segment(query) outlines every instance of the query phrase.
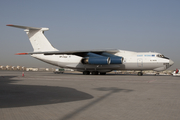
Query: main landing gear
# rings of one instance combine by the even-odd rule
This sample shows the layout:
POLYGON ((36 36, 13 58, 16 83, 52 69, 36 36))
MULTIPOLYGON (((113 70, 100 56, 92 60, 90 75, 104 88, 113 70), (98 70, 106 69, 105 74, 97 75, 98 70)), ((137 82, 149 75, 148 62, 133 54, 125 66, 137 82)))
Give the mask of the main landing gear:
POLYGON ((95 71, 89 72, 91 71, 83 71, 83 75, 90 75, 91 72, 91 75, 98 75, 100 72, 100 75, 106 75, 106 72, 101 72, 95 71))
POLYGON ((94 75, 98 75, 100 73, 97 71, 92 71, 91 74, 94 75))
POLYGON ((141 76, 144 74, 142 72, 137 72, 139 73, 136 75, 141 76))
POLYGON ((100 72, 100 75, 106 75, 106 72, 100 72))
POLYGON ((88 71, 83 71, 83 75, 90 75, 90 72, 88 71))

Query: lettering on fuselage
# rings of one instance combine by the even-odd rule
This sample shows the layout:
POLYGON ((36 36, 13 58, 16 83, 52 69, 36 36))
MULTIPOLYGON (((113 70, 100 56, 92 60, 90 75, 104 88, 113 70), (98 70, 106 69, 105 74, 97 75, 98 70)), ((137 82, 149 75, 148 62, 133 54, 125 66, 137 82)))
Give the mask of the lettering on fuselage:
POLYGON ((155 55, 144 55, 144 57, 155 57, 155 55))
POLYGON ((137 57, 143 57, 143 55, 137 55, 137 57))
POLYGON ((149 60, 152 61, 158 61, 156 60, 149 60))
POLYGON ((155 57, 155 55, 137 55, 137 57, 144 57, 142 56, 147 57, 155 57))
POLYGON ((59 56, 59 58, 68 58, 68 56, 67 56, 61 55, 63 56, 59 56))

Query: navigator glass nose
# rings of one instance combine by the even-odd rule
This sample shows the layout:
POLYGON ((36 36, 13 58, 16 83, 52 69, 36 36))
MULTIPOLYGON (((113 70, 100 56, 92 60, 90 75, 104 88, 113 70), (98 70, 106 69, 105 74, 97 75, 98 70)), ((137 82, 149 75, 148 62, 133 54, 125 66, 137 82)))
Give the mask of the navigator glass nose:
POLYGON ((174 63, 172 60, 169 60, 169 64, 171 67, 174 63))

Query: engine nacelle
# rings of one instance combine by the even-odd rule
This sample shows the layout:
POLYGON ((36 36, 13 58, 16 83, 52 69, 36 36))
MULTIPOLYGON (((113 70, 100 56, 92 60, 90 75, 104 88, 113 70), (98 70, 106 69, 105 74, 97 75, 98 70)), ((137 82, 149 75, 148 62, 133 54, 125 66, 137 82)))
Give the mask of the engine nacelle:
POLYGON ((100 54, 103 56, 110 57, 111 61, 111 64, 122 64, 123 62, 123 57, 117 56, 116 55, 104 52, 100 54))
POLYGON ((123 62, 123 58, 121 57, 110 57, 111 61, 111 64, 122 64, 123 62))
POLYGON ((84 58, 80 61, 84 64, 88 64, 101 65, 107 65, 111 63, 111 59, 108 57, 91 57, 87 58, 84 58))

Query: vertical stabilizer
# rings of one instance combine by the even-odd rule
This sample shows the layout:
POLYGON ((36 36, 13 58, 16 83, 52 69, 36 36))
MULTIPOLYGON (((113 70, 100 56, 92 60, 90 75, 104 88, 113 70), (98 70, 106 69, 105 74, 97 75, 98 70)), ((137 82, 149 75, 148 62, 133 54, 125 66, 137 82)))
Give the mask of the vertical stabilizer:
POLYGON ((29 27, 25 26, 13 25, 6 25, 8 26, 20 28, 25 29, 24 31, 25 31, 28 36, 32 46, 34 50, 34 52, 38 52, 51 51, 59 51, 55 48, 54 48, 44 35, 44 31, 46 31, 50 29, 48 28, 41 28, 29 27))

